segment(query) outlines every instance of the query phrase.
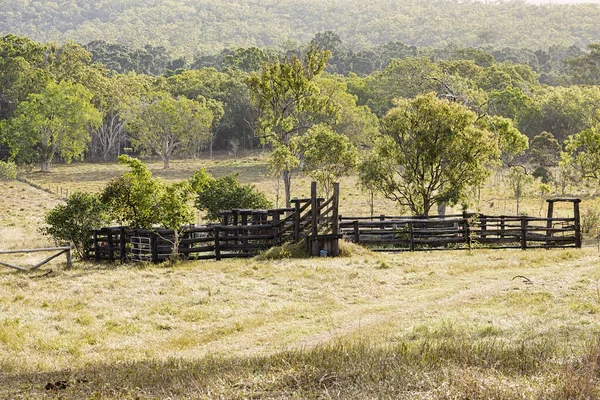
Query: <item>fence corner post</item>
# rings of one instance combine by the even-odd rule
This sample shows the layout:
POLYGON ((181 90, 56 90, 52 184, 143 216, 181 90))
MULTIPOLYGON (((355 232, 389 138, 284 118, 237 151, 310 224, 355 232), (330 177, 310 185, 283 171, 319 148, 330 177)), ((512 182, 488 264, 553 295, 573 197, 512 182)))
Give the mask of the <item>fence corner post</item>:
POLYGON ((69 243, 68 249, 66 253, 67 268, 70 269, 72 268, 72 243, 69 243))
POLYGON ((339 232, 339 191, 340 185, 339 187, 339 182, 335 182, 333 188, 332 214, 332 234, 338 234, 339 232))

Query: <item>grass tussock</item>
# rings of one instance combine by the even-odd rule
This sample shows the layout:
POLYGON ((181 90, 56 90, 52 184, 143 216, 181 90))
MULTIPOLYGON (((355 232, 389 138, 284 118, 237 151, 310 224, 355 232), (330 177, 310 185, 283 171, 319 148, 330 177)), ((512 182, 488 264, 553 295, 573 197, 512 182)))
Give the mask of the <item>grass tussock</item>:
POLYGON ((259 261, 271 260, 294 259, 310 258, 305 241, 302 241, 298 243, 287 243, 281 246, 273 247, 261 253, 254 258, 254 260, 259 261))

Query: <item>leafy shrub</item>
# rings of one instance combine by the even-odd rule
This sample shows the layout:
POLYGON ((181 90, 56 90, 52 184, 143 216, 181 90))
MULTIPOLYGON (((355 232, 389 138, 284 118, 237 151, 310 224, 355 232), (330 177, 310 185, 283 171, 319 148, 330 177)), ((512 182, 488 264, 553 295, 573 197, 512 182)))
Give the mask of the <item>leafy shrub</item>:
POLYGON ((76 256, 80 258, 86 258, 91 250, 91 238, 94 230, 105 226, 109 221, 108 214, 105 206, 97 195, 79 192, 75 192, 69 196, 65 204, 59 205, 46 214, 45 221, 48 226, 40 229, 43 234, 52 237, 56 242, 66 241, 71 242, 74 248, 76 256))
POLYGON ((181 226, 191 222, 193 215, 192 208, 188 203, 191 191, 190 185, 186 182, 167 185, 159 179, 153 177, 146 165, 139 160, 128 156, 119 156, 119 162, 130 167, 130 171, 109 181, 101 195, 101 200, 106 206, 112 218, 120 223, 136 228, 145 228, 150 229, 153 225, 158 224, 167 228, 178 230, 181 226))
POLYGON ((200 211, 205 211, 209 220, 217 220, 219 217, 219 212, 223 210, 228 210, 237 208, 242 209, 263 209, 272 207, 272 203, 266 199, 265 195, 257 190, 253 185, 244 185, 238 182, 237 174, 232 174, 216 179, 206 179, 201 186, 201 190, 196 189, 200 186, 195 186, 197 195, 195 205, 200 211))
POLYGON ((14 162, 10 162, 0 161, 0 180, 9 180, 16 179, 17 175, 17 167, 15 163, 14 162))

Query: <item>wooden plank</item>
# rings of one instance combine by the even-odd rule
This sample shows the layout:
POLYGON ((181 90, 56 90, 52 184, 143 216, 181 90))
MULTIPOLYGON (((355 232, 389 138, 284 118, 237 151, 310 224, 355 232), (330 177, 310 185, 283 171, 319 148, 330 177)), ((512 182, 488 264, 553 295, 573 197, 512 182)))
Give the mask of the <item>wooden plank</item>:
POLYGON ((67 250, 71 248, 67 246, 62 246, 64 247, 57 247, 45 248, 33 249, 11 250, 0 250, 0 254, 7 254, 26 253, 41 252, 67 250))

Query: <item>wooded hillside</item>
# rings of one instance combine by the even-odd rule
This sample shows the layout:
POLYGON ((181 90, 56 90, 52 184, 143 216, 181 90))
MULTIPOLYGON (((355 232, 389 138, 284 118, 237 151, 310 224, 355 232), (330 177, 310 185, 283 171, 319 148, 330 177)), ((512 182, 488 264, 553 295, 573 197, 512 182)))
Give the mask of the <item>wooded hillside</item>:
POLYGON ((96 40, 102 40, 138 48, 148 44, 172 49, 174 56, 191 55, 234 46, 287 46, 296 41, 307 42, 318 32, 329 30, 336 32, 351 48, 358 49, 395 41, 417 46, 445 46, 452 43, 462 46, 518 47, 534 49, 545 49, 552 45, 585 47, 600 36, 600 4, 552 5, 535 5, 520 1, 486 3, 475 1, 432 0, 425 2, 414 0, 341 1, 289 0, 247 0, 241 1, 189 0, 139 1, 125 0, 53 0, 35 2, 28 0, 5 0, 0 11, 0 35, 11 33, 27 36, 35 40, 64 42, 70 39, 83 44, 96 40))

